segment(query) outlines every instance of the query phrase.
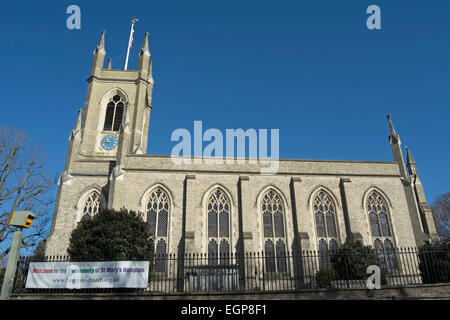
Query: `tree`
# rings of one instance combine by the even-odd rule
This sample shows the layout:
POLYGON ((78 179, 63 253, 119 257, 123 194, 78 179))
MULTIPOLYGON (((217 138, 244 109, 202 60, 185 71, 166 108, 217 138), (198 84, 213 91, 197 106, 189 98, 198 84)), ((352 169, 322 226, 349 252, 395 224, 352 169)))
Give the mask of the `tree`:
POLYGON ((6 264, 5 266, 4 262, 0 261, 0 283, 3 284, 3 280, 6 270, 6 264))
POLYGON ((45 255, 46 243, 47 240, 45 238, 36 245, 33 255, 30 257, 30 261, 33 262, 41 262, 45 261, 46 257, 45 255))
POLYGON ((93 217, 82 220, 72 232, 69 242, 68 253, 72 261, 122 261, 126 260, 145 261, 151 261, 153 257, 154 246, 153 238, 149 226, 136 212, 123 209, 119 211, 103 209, 93 217))
POLYGON ((25 229, 22 242, 22 248, 30 248, 35 246, 40 240, 46 236, 48 229, 50 206, 53 202, 49 194, 56 181, 56 176, 49 175, 45 161, 45 157, 38 146, 30 141, 24 132, 6 127, 0 127, 0 260, 3 260, 9 254, 12 235, 15 230, 8 225, 14 211, 23 210, 29 210, 37 215, 30 229, 25 229))
POLYGON ((438 235, 440 239, 445 239, 450 238, 450 192, 448 192, 439 196, 438 196, 432 204, 431 207, 438 235))

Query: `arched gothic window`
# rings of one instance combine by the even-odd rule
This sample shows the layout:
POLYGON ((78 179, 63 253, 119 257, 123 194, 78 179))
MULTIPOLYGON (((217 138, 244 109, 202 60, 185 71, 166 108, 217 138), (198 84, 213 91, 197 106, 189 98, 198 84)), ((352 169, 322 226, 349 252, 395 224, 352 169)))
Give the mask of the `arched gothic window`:
POLYGON ((101 207, 101 200, 100 195, 98 192, 94 191, 88 195, 84 202, 82 209, 81 221, 92 218, 94 215, 98 213, 101 207))
POLYGON ((285 213, 283 202, 279 194, 272 190, 268 190, 262 199, 261 208, 263 223, 264 248, 266 259, 266 272, 286 272, 287 267, 286 260, 286 255, 284 217, 285 213))
POLYGON ((211 193, 207 203, 208 235, 208 249, 209 263, 214 265, 219 262, 222 264, 226 264, 230 254, 230 201, 223 191, 218 188, 211 193))
POLYGON ((103 131, 118 131, 122 122, 123 115, 125 103, 119 95, 114 95, 109 101, 107 105, 104 126, 103 131))
POLYGON ((315 195, 313 203, 313 208, 316 225, 319 257, 319 263, 320 267, 328 266, 330 263, 330 254, 333 254, 337 249, 339 241, 338 240, 335 215, 336 212, 334 204, 330 196, 326 192, 321 190, 315 195))
POLYGON ((147 204, 147 222, 150 228, 150 232, 155 236, 155 240, 156 246, 155 250, 156 254, 156 272, 165 272, 166 264, 168 229, 169 212, 170 208, 169 203, 169 198, 166 192, 161 187, 157 187, 150 193, 147 204))
POLYGON ((385 200, 383 198, 378 192, 372 191, 368 196, 366 205, 369 218, 372 237, 374 241, 374 246, 381 268, 385 270, 393 270, 397 269, 397 264, 393 242, 391 229, 388 216, 388 211, 385 200))

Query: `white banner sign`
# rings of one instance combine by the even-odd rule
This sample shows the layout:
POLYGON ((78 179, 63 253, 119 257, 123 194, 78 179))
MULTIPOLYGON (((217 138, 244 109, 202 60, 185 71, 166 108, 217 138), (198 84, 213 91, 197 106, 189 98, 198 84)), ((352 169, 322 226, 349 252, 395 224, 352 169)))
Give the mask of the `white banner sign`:
POLYGON ((65 288, 72 289, 95 288, 146 288, 148 284, 149 261, 114 261, 112 262, 31 262, 29 267, 26 285, 26 288, 65 288))

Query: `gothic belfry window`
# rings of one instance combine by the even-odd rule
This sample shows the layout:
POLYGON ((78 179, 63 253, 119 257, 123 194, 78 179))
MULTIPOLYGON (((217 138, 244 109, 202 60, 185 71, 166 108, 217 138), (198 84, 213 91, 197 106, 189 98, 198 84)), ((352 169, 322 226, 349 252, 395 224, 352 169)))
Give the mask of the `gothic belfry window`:
POLYGON ((169 203, 169 198, 166 192, 161 187, 157 187, 150 193, 147 204, 147 222, 150 228, 150 232, 155 236, 156 252, 156 272, 165 272, 165 259, 167 252, 168 228, 169 212, 170 208, 169 203))
POLYGON ((389 222, 388 213, 386 202, 378 192, 372 191, 368 196, 366 205, 369 218, 371 232, 374 243, 374 248, 381 268, 385 270, 393 270, 397 269, 397 264, 393 242, 391 227, 389 222))
POLYGON ((279 194, 273 190, 269 190, 265 194, 262 200, 261 209, 263 224, 264 246, 266 266, 266 272, 286 272, 287 267, 286 260, 286 247, 284 219, 285 219, 285 212, 282 199, 279 194))
POLYGON ((116 95, 111 98, 107 104, 106 111, 104 126, 103 131, 118 131, 122 122, 123 112, 124 114, 124 108, 125 104, 122 99, 119 95, 116 95))
POLYGON ((335 215, 336 210, 333 202, 330 196, 325 191, 321 190, 315 195, 313 202, 313 207, 314 217, 316 224, 316 229, 318 246, 319 262, 321 268, 330 264, 330 254, 333 254, 337 249, 338 243, 335 215))
POLYGON ((91 218, 96 214, 98 213, 101 207, 101 200, 100 196, 98 192, 94 191, 88 195, 84 202, 82 209, 81 221, 91 218))
POLYGON ((223 191, 218 188, 211 193, 207 203, 207 216, 208 228, 207 232, 208 236, 208 259, 210 264, 216 264, 219 262, 222 264, 226 264, 230 254, 230 201, 223 191))

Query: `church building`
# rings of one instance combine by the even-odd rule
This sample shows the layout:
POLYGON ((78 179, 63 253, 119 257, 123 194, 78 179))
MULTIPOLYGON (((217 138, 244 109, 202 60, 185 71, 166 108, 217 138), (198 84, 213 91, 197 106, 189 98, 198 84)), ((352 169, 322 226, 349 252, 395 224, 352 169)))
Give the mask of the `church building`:
POLYGON ((102 208, 119 209, 123 208, 140 212, 154 234, 156 253, 220 253, 269 252, 277 254, 299 250, 320 250, 333 249, 351 239, 357 239, 375 248, 389 250, 395 247, 415 247, 437 238, 432 212, 426 200, 416 164, 408 148, 405 165, 400 137, 388 115, 389 139, 394 161, 364 161, 280 159, 277 174, 261 175, 261 163, 246 160, 242 163, 204 164, 200 161, 189 163, 176 163, 168 156, 146 154, 147 149, 153 86, 152 68, 147 32, 140 52, 137 70, 111 70, 111 61, 104 69, 105 49, 105 31, 95 49, 84 108, 79 111, 75 126, 70 135, 65 170, 60 176, 51 231, 46 248, 46 255, 66 255, 71 232, 81 220, 91 217, 102 208))

